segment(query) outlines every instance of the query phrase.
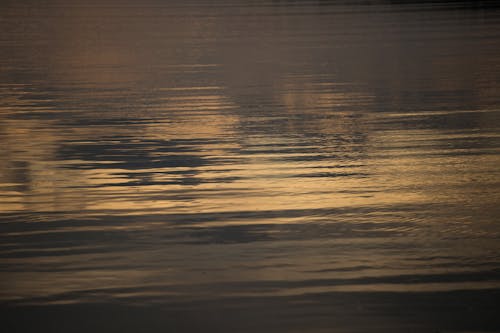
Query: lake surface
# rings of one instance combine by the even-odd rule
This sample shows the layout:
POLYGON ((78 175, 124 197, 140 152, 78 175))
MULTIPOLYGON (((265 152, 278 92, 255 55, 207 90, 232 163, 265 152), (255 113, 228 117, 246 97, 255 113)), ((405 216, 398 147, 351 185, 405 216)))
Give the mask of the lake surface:
POLYGON ((109 1, 46 1, 2 1, 0 8, 0 304, 2 322, 9 332, 446 332, 500 331, 500 49, 500 12, 492 2, 328 1, 109 1))

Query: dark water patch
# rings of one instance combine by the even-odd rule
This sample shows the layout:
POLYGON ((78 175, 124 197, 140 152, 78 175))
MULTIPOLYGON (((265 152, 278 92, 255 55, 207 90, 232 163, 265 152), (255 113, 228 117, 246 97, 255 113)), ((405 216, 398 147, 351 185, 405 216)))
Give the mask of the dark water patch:
POLYGON ((462 291, 434 293, 334 293, 322 295, 307 295, 278 298, 235 298, 223 300, 216 303, 211 301, 172 303, 167 305, 135 306, 106 303, 93 303, 85 304, 17 307, 2 311, 6 327, 23 332, 45 325, 54 332, 63 332, 69 330, 77 332, 134 332, 138 330, 146 330, 152 332, 171 330, 178 332, 187 332, 203 330, 214 332, 233 332, 237 330, 243 332, 292 332, 306 329, 320 332, 329 330, 332 324, 341 332, 396 332, 413 328, 426 332, 460 331, 464 329, 494 332, 498 324, 498 317, 495 313, 498 290, 484 290, 474 292, 462 291), (303 319, 311 316, 315 319, 312 323, 303 319), (223 321, 217 320, 222 317, 227 318, 223 321))

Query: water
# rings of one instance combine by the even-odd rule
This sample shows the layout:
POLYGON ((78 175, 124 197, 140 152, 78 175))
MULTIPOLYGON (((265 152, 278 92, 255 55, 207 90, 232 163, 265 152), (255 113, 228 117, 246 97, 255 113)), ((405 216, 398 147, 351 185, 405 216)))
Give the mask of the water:
POLYGON ((500 79, 500 14, 493 2, 433 2, 251 1, 122 1, 61 2, 2 1, 0 19, 0 299, 4 325, 11 329, 57 332, 157 332, 376 332, 499 331, 500 263, 500 79))

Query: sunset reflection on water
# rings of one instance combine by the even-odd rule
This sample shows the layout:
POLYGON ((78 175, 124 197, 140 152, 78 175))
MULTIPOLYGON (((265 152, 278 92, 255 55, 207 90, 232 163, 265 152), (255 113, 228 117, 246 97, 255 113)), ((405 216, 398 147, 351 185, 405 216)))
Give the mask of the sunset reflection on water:
MULTIPOLYGON (((152 0, 143 5, 95 3, 64 5, 56 1, 31 6, 12 3, 2 4, 0 73, 0 301, 4 310, 23 317, 25 309, 70 311, 103 306, 142 306, 170 320, 157 327, 174 331, 200 331, 189 322, 196 317, 211 331, 298 331, 324 332, 336 327, 340 332, 499 329, 494 302, 499 290, 500 143, 499 120, 499 17, 496 8, 453 4, 405 4, 380 1, 375 4, 348 4, 331 1, 204 3, 160 3, 152 0), (249 321, 253 324, 242 330, 238 323, 249 321), (259 311, 278 316, 273 321, 259 311), (463 317, 456 322, 446 321, 453 316, 463 317), (184 319, 172 319, 181 310, 184 319)), ((106 331, 114 322, 104 319, 98 329, 83 325, 79 330, 106 331)), ((143 316, 131 311, 130 322, 150 322, 143 316)), ((32 322, 54 329, 49 317, 32 322)))

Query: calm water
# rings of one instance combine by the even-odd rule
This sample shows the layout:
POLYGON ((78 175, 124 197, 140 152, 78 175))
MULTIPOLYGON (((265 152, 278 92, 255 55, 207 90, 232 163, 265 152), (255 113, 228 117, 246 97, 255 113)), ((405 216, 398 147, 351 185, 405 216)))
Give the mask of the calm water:
POLYGON ((300 1, 108 1, 47 1, 1 1, 0 13, 0 299, 3 321, 20 329, 53 332, 151 332, 377 332, 500 331, 500 117, 500 10, 484 2, 446 3, 300 1))

